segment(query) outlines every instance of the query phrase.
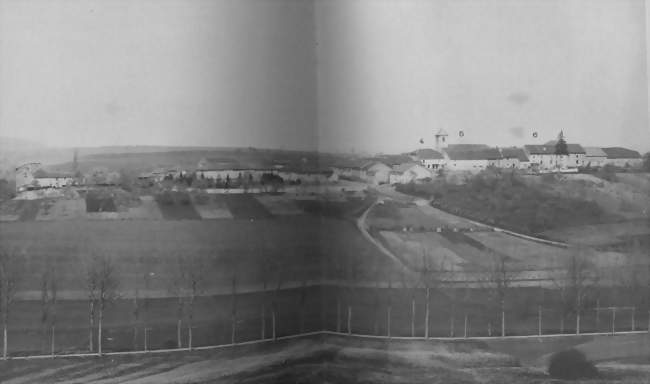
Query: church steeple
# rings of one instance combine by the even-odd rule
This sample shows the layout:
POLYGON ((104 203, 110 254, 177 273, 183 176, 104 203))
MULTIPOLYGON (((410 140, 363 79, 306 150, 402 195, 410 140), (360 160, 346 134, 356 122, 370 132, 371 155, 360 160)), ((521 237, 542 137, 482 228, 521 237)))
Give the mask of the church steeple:
POLYGON ((436 150, 441 151, 439 150, 443 149, 447 148, 448 144, 448 133, 442 128, 435 134, 436 146, 436 150))

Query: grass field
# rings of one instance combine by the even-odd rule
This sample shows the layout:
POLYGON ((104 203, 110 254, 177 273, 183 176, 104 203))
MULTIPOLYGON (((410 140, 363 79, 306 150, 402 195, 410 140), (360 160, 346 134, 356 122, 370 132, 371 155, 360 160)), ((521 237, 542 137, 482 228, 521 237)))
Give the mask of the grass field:
POLYGON ((382 384, 405 383, 538 383, 561 384, 575 382, 551 379, 543 366, 531 365, 528 360, 535 361, 546 352, 572 346, 582 349, 596 347, 609 353, 605 360, 597 360, 600 378, 578 382, 601 383, 646 383, 648 370, 647 351, 640 351, 647 339, 605 336, 588 338, 500 341, 465 341, 453 342, 374 340, 327 335, 321 335, 256 345, 242 345, 224 349, 131 356, 112 356, 108 358, 75 358, 22 361, 11 360, 0 362, 0 381, 9 384, 19 384, 32 382, 51 383, 82 383, 108 384, 117 382, 138 384, 207 383, 219 382, 228 383, 367 383, 382 384), (621 343, 635 347, 630 350, 640 362, 628 363, 619 354, 621 343))
MULTIPOLYGON (((362 237, 352 222, 310 215, 296 215, 254 220, 216 220, 148 221, 128 220, 124 221, 98 220, 43 222, 17 222, 0 224, 0 242, 8 248, 24 249, 26 253, 24 277, 19 284, 19 291, 33 291, 39 289, 40 275, 52 265, 56 266, 61 282, 59 290, 80 290, 83 286, 83 261, 89 252, 104 253, 114 258, 124 290, 130 291, 135 283, 144 284, 135 277, 151 271, 157 277, 150 282, 152 290, 165 291, 178 267, 178 258, 192 258, 203 266, 202 271, 207 276, 205 288, 229 287, 232 275, 238 272, 242 284, 261 284, 264 276, 270 281, 276 270, 282 271, 284 281, 319 278, 322 264, 342 260, 355 260, 387 269, 393 268, 392 264, 362 237)), ((364 271, 363 278, 373 279, 371 271, 364 271)))

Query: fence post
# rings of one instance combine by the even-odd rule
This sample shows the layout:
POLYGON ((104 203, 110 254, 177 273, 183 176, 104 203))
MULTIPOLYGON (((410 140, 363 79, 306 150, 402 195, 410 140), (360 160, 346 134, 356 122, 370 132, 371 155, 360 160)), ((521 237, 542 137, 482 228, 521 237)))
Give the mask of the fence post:
POLYGON ((148 332, 152 329, 150 328, 145 328, 144 331, 144 350, 145 352, 148 351, 148 332))
POLYGON ((349 336, 351 333, 351 323, 352 313, 352 309, 351 305, 348 305, 347 310, 347 332, 349 336))
POLYGON ((612 335, 616 334, 615 333, 615 324, 616 312, 616 308, 614 307, 612 307, 612 335))
POLYGON ((579 335, 580 333, 580 311, 578 308, 576 311, 576 335, 579 335))
POLYGON ((635 331, 635 315, 636 309, 634 306, 632 309, 632 317, 631 321, 632 325, 632 331, 635 331))
POLYGON ((501 314, 502 315, 501 328, 501 336, 504 337, 505 337, 505 310, 503 310, 501 314))
POLYGON ((541 305, 538 305, 538 335, 541 336, 542 334, 542 309, 541 305))
POLYGON ((430 307, 429 309, 430 295, 430 290, 428 286, 426 289, 426 293, 425 314, 425 338, 428 339, 429 337, 429 315, 430 307))
POLYGON ((390 338, 391 336, 391 308, 390 304, 387 308, 387 337, 390 338))
POLYGON ((600 310, 599 299, 597 299, 596 302, 596 332, 599 332, 600 328, 599 327, 599 318, 600 310))
POLYGON ((464 338, 467 338, 468 336, 468 317, 467 312, 464 317, 464 338))

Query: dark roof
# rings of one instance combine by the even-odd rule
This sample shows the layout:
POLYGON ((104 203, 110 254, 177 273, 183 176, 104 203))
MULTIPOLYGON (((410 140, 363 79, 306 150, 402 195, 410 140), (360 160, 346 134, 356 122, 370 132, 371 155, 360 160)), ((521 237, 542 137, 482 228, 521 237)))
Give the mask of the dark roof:
POLYGON ((607 147, 602 149, 605 153, 608 159, 637 159, 642 157, 639 152, 625 148, 621 147, 607 147))
POLYGON ((411 162, 409 163, 405 163, 393 166, 392 173, 401 174, 407 171, 415 166, 417 166, 421 167, 422 166, 416 163, 411 162))
POLYGON ((426 149, 421 149, 417 150, 415 155, 419 160, 438 159, 444 159, 443 155, 439 152, 429 148, 424 148, 426 149))
POLYGON ((449 144, 447 149, 449 150, 458 151, 473 151, 485 149, 489 148, 489 146, 485 144, 449 144))
POLYGON ((529 160, 525 152, 522 148, 512 147, 508 147, 510 148, 501 148, 501 154, 503 158, 516 158, 520 161, 521 161, 525 162, 529 160))
POLYGON ((72 174, 59 172, 52 172, 46 171, 42 169, 37 169, 33 174, 34 178, 72 178, 73 176, 72 174))
POLYGON ((409 162, 413 161, 412 160, 409 155, 382 155, 371 159, 377 162, 381 162, 387 165, 391 166, 409 162))
MULTIPOLYGON (((524 147, 528 153, 533 154, 555 154, 555 145, 525 145, 524 147)), ((567 144, 567 149, 569 153, 580 154, 584 154, 585 152, 584 148, 578 144, 567 144)))
POLYGON ((363 165, 367 163, 367 159, 345 158, 344 159, 340 159, 333 163, 332 167, 336 168, 347 169, 361 169, 363 165))
POLYGON ((604 157, 608 156, 606 154, 601 148, 597 147, 583 147, 585 148, 586 156, 593 157, 604 157))
POLYGON ((447 149, 446 152, 451 160, 494 160, 502 158, 499 152, 496 148, 488 148, 490 147, 476 150, 459 150, 447 149))

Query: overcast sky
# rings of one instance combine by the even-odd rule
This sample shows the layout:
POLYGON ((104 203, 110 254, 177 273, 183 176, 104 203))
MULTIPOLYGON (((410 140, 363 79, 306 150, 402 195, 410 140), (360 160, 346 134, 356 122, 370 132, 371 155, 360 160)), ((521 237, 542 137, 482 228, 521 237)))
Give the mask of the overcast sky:
POLYGON ((646 11, 642 0, 547 0, 415 1, 323 0, 318 2, 269 0, 192 1, 187 0, 73 1, 0 1, 0 136, 22 137, 57 146, 153 144, 164 145, 254 146, 319 149, 329 151, 401 152, 418 147, 420 137, 433 146, 433 134, 442 127, 450 133, 453 142, 517 145, 553 140, 561 128, 570 141, 586 145, 623 146, 649 151, 646 11))

